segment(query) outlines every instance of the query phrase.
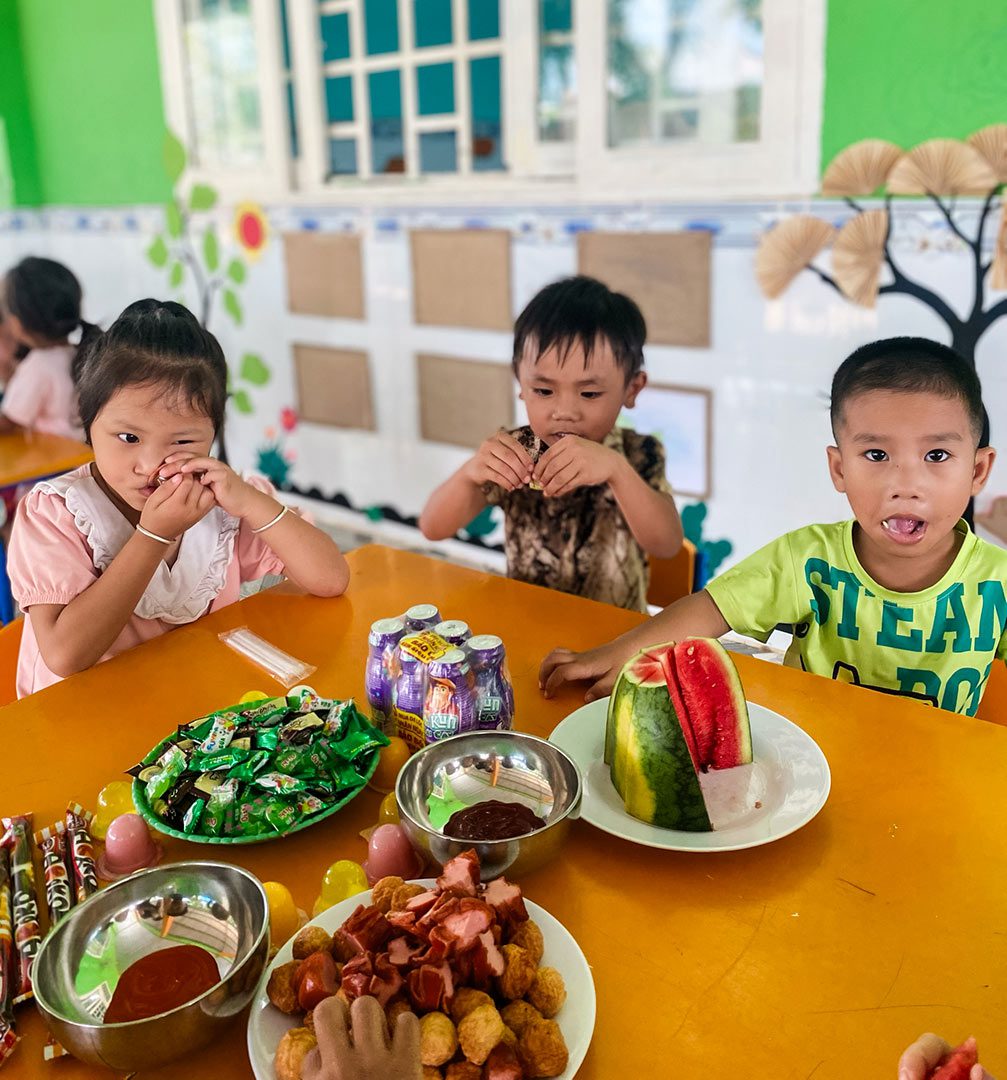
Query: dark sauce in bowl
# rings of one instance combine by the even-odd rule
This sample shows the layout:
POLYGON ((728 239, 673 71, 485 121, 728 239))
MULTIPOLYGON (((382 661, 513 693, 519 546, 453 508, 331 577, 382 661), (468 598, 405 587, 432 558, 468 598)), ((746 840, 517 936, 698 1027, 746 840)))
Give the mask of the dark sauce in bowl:
POLYGON ((444 835, 455 839, 477 841, 487 841, 511 839, 526 835, 545 826, 546 822, 522 804, 491 799, 456 811, 447 821, 443 830, 444 835))

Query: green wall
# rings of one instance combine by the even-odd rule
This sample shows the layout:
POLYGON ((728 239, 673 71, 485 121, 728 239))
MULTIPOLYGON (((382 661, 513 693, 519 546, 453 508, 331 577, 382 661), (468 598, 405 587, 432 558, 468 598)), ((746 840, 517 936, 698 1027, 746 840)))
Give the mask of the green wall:
MULTIPOLYGON (((163 168, 161 150, 164 127, 152 0, 21 0, 17 7, 24 81, 35 145, 20 152, 14 172, 16 201, 20 204, 115 205, 164 201, 170 190, 163 168)), ((10 44, 0 36, 0 72, 8 66, 10 44)), ((1 0, 3 13, 13 8, 16 0, 1 0)))
POLYGON ((838 151, 856 140, 871 137, 888 139, 906 148, 933 137, 962 138, 989 124, 1007 122, 1007 7, 1004 0, 828 0, 822 151, 823 170, 838 151))
POLYGON ((42 195, 37 165, 33 127, 30 114, 20 42, 19 8, 17 0, 0 0, 0 117, 3 121, 4 131, 0 137, 5 137, 14 187, 14 200, 21 204, 38 204, 42 195))

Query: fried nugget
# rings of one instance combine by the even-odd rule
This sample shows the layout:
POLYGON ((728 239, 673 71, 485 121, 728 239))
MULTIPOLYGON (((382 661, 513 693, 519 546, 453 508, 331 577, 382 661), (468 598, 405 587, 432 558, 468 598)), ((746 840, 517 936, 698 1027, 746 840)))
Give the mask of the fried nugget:
POLYGON ((563 1036, 558 1024, 552 1020, 544 1020, 529 1025, 519 1039, 518 1053, 526 1074, 529 1078, 556 1077, 566 1070, 568 1062, 568 1050, 563 1036))
POLYGON ((509 1001, 521 999, 526 995, 536 978, 538 968, 536 963, 527 951, 519 945, 509 944, 504 946, 501 951, 504 958, 504 971, 497 981, 498 990, 501 996, 509 1001))
POLYGON ((463 1061, 450 1064, 445 1074, 445 1080, 481 1080, 483 1071, 480 1066, 468 1061, 463 1061))
POLYGON ((526 1001, 512 1001, 501 1010, 501 1015, 505 1025, 519 1037, 524 1031, 527 1026, 533 1023, 542 1021, 544 1017, 537 1009, 526 1001))
POLYGON ((328 951, 332 943, 331 935, 319 926, 306 926, 295 936, 292 947, 294 960, 303 960, 313 953, 320 951, 328 951))
POLYGON ((440 1066, 449 1061, 454 1055, 458 1047, 458 1034, 450 1018, 440 1011, 434 1011, 423 1016, 420 1021, 420 1057, 423 1065, 440 1066))
POLYGON ((395 911, 404 910, 408 901, 426 891, 425 887, 411 883, 405 883, 394 890, 391 900, 390 910, 395 911))
POLYGON ((276 1080, 300 1080, 302 1065, 305 1057, 318 1045, 314 1034, 304 1027, 292 1028, 284 1033, 276 1049, 274 1064, 276 1080))
POLYGON ((525 1075, 516 1050, 502 1042, 491 1053, 486 1063, 485 1070, 485 1080, 524 1080, 525 1075))
POLYGON ((506 1021, 505 1024, 503 1035, 501 1039, 501 1044, 508 1046, 512 1048, 516 1049, 518 1042, 518 1037, 516 1034, 510 1027, 506 1026, 506 1021))
POLYGON ((422 1080, 443 1080, 443 1075, 440 1069, 432 1066, 423 1066, 422 1071, 422 1080))
POLYGON ((519 928, 510 936, 509 943, 520 946, 528 952, 537 967, 541 963, 544 951, 544 942, 542 933, 536 923, 529 919, 521 924, 519 928))
POLYGON ((405 884, 404 879, 397 876, 387 876, 377 881, 373 887, 372 894, 372 904, 378 907, 383 913, 387 913, 391 908, 392 897, 397 888, 405 884))
POLYGON ((566 992, 564 982, 561 975, 556 969, 548 967, 540 967, 531 986, 526 995, 528 1001, 547 1019, 553 1018, 559 1011, 566 999, 566 992))
POLYGON ((468 1061, 481 1066, 502 1037, 503 1033, 504 1023, 496 1007, 487 1003, 474 1008, 458 1025, 458 1038, 464 1055, 468 1061))
POLYGON ((494 1005, 493 999, 485 992, 469 987, 462 987, 456 991, 451 1001, 450 1010, 451 1015, 456 1024, 458 1023, 474 1009, 482 1005, 494 1005))
POLYGON ((315 1033, 314 1020, 314 1009, 310 1009, 304 1014, 303 1021, 303 1026, 313 1033, 315 1033))
POLYGON ((413 1011, 409 1002, 404 999, 400 999, 389 1004, 386 1010, 386 1014, 389 1030, 394 1032, 398 1016, 405 1012, 411 1012, 413 1011))
POLYGON ((298 997, 294 980, 297 970, 301 966, 299 961, 293 960, 274 969, 270 975, 267 985, 267 995, 271 1004, 287 1015, 291 1015, 299 1012, 298 997))

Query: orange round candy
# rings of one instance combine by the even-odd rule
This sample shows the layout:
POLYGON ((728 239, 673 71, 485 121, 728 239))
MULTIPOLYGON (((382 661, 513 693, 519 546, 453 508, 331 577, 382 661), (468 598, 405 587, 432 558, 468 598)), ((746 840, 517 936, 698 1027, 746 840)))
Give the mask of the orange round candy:
POLYGON ((377 767, 369 782, 369 786, 379 791, 389 792, 394 789, 397 776, 412 752, 404 740, 398 737, 392 736, 389 745, 381 749, 377 767))
POLYGON ((378 825, 387 824, 400 824, 400 816, 394 791, 390 791, 385 797, 380 804, 378 815, 378 825))

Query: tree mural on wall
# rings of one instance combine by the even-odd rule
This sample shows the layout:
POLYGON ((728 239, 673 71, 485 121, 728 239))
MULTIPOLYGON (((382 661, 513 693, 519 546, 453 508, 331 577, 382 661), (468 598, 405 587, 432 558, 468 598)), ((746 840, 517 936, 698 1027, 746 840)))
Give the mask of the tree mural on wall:
MULTIPOLYGON (((251 204, 240 204, 235 211, 233 237, 222 239, 219 234, 217 218, 211 213, 217 205, 219 195, 213 187, 199 182, 191 183, 183 192, 183 179, 187 164, 187 153, 179 138, 166 131, 164 143, 164 165, 172 187, 172 196, 164 210, 164 228, 153 239, 146 252, 148 260, 156 267, 167 271, 169 287, 180 290, 188 284, 196 292, 197 302, 195 312, 205 328, 209 329, 218 300, 236 327, 243 324, 244 312, 239 292, 247 277, 248 266, 262 251, 268 239, 267 223, 261 209, 251 204)), ((271 378, 271 370, 260 354, 244 351, 233 376, 229 373, 228 395, 237 412, 248 415, 255 411, 249 388, 266 386, 271 378)))
POLYGON ((850 302, 872 309, 881 295, 896 294, 910 296, 929 307, 948 327, 952 344, 974 367, 976 346, 990 326, 1007 314, 1007 297, 991 303, 987 292, 1007 289, 1007 201, 1001 197, 1007 177, 1007 124, 994 124, 975 133, 964 142, 948 139, 932 139, 906 151, 892 143, 872 139, 856 143, 837 154, 823 176, 822 195, 842 198, 856 213, 839 228, 811 214, 796 214, 775 225, 762 236, 756 256, 756 275, 764 296, 778 298, 803 270, 808 270, 850 302), (900 196, 927 196, 969 254, 973 267, 973 299, 968 311, 961 316, 941 294, 908 276, 892 256, 893 198, 900 196), (977 196, 983 198, 974 234, 970 236, 959 222, 955 200, 960 196, 977 196), (993 257, 984 257, 987 224, 999 202, 1001 219, 993 257), (883 195, 884 208, 865 208, 857 199, 883 195), (831 245, 831 273, 815 262, 831 245))

